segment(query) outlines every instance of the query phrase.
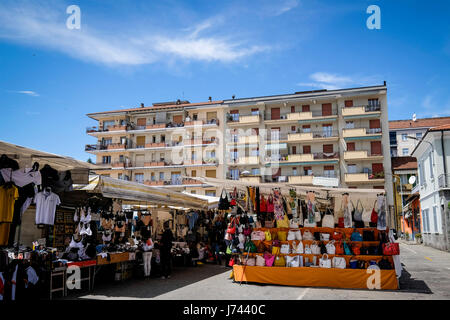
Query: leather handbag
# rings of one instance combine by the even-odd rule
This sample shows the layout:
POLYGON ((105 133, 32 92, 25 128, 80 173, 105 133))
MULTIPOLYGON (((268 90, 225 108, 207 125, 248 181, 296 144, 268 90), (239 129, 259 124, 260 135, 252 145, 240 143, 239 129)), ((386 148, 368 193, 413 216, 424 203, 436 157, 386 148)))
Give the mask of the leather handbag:
POLYGON ((290 252, 290 248, 289 244, 282 244, 281 246, 280 253, 283 254, 289 254, 290 252))
POLYGON ((359 198, 356 205, 354 208, 353 220, 356 221, 362 222, 362 216, 364 209, 360 200, 359 198), (360 206, 359 208, 357 207, 360 206))
POLYGON ((243 234, 246 236, 250 236, 252 233, 252 228, 250 227, 245 228, 243 230, 243 234))
POLYGON ((345 269, 346 269, 346 262, 345 258, 341 257, 334 257, 332 260, 332 264, 334 268, 345 269))
POLYGON ((284 267, 286 266, 286 262, 284 256, 277 255, 274 262, 274 266, 279 267, 284 267))
POLYGON ((258 231, 253 231, 251 234, 251 239, 252 241, 256 241, 260 240, 260 236, 258 231))
POLYGON ((375 207, 377 200, 375 200, 374 206, 372 210, 371 217, 371 218, 370 222, 373 223, 377 223, 378 219, 378 214, 376 210, 375 211, 375 207))
POLYGON ((272 267, 274 263, 275 257, 277 256, 267 253, 265 255, 264 253, 265 265, 268 267, 272 267))
POLYGON ((330 239, 330 234, 328 233, 321 233, 320 236, 320 240, 323 241, 329 241, 330 239))
POLYGON ((304 249, 304 253, 307 254, 312 254, 311 246, 309 245, 305 245, 304 249))
POLYGON ((343 234, 344 233, 340 232, 335 231, 332 236, 332 239, 338 241, 342 240, 343 238, 343 234))
POLYGON ((300 257, 298 256, 286 256, 286 267, 299 267, 300 265, 300 257))
POLYGON ((261 196, 260 203, 260 211, 261 213, 265 213, 267 212, 267 208, 266 201, 264 198, 264 196, 261 196))
POLYGON ((374 232, 370 230, 363 230, 363 241, 375 241, 375 239, 374 232))
POLYGON ((350 248, 344 240, 343 244, 344 252, 345 255, 353 255, 353 254, 350 248))
POLYGON ((338 241, 340 242, 335 242, 335 254, 338 255, 344 255, 345 251, 344 253, 344 248, 342 242, 338 241))
POLYGON ((378 262, 378 265, 380 269, 385 270, 393 269, 392 265, 388 259, 386 258, 384 258, 378 262))
POLYGON ((291 244, 292 248, 291 252, 294 253, 303 254, 304 252, 303 243, 300 241, 298 241, 298 243, 295 241, 294 240, 291 244))
POLYGON ((288 233, 287 237, 287 241, 291 241, 296 239, 295 231, 291 230, 288 233))
POLYGON ((301 231, 300 230, 296 230, 295 233, 296 240, 302 240, 302 239, 301 231))
POLYGON ((332 240, 328 242, 325 247, 326 247, 326 250, 328 254, 332 255, 336 254, 336 251, 335 242, 336 241, 332 240))
POLYGON ((314 214, 315 218, 315 221, 316 223, 321 221, 321 213, 316 207, 316 210, 314 214))
POLYGON ((265 260, 263 256, 259 255, 257 255, 256 258, 256 266, 265 266, 265 260))
POLYGON ((321 250, 319 246, 317 241, 315 241, 310 245, 312 254, 321 254, 321 250))
POLYGON ((345 224, 344 223, 344 219, 345 218, 341 217, 339 218, 338 219, 338 227, 340 228, 344 228, 345 224))
POLYGON ((245 251, 248 252, 254 253, 257 252, 257 248, 253 241, 250 240, 246 242, 244 248, 245 251))
POLYGON ((289 228, 289 220, 287 215, 285 214, 283 218, 284 219, 278 220, 276 220, 277 226, 277 228, 289 228))
POLYGON ((317 226, 316 222, 311 223, 310 224, 308 219, 304 219, 304 227, 315 227, 317 226))
POLYGON ((390 256, 395 255, 399 255, 400 253, 399 244, 397 243, 390 242, 386 243, 383 243, 382 245, 383 251, 383 255, 388 255, 390 256))
POLYGON ((360 255, 361 253, 361 246, 357 244, 353 244, 352 246, 352 250, 354 255, 360 255))
POLYGON ((264 223, 264 227, 267 228, 274 228, 274 221, 272 221, 266 220, 264 223))
POLYGON ((363 241, 363 238, 360 233, 355 230, 352 234, 350 240, 353 241, 363 241))
POLYGON ((260 241, 260 242, 257 247, 257 252, 260 253, 264 253, 266 251, 266 247, 263 241, 260 241))
POLYGON ((287 239, 287 232, 285 231, 278 231, 277 236, 278 234, 278 240, 281 241, 286 241, 287 239))
POLYGON ((267 230, 265 231, 264 232, 265 236, 265 240, 268 241, 272 241, 272 239, 271 232, 267 230))
POLYGON ((297 222, 295 220, 291 219, 289 223, 289 228, 293 228, 294 229, 299 228, 299 226, 297 222))
POLYGON ((275 247, 281 247, 281 244, 279 240, 277 239, 272 241, 272 245, 275 247))
POLYGON ((334 228, 335 223, 334 218, 334 216, 330 214, 326 214, 323 218, 322 221, 322 227, 333 228, 334 228))
POLYGON ((351 259, 349 262, 349 264, 350 268, 355 269, 359 268, 358 267, 358 260, 354 259, 351 259))
POLYGON ((322 255, 322 256, 319 260, 319 267, 324 268, 331 268, 331 261, 328 257, 328 253, 327 255, 326 253, 322 255))
POLYGON ((306 230, 305 230, 303 234, 303 240, 314 240, 314 237, 312 233, 310 232, 312 231, 306 230))
POLYGON ((255 266, 256 264, 256 259, 253 257, 249 258, 246 260, 246 265, 249 266, 255 266))
POLYGON ((221 197, 220 197, 218 205, 218 209, 221 210, 227 210, 230 208, 230 204, 228 198, 228 196, 225 189, 222 189, 221 197))

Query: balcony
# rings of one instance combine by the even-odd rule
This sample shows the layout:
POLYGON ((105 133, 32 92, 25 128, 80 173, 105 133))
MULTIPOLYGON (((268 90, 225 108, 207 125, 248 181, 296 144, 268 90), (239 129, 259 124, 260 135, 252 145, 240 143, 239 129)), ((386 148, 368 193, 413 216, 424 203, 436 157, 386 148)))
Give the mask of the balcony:
POLYGON ((260 183, 261 181, 261 177, 259 176, 244 176, 239 178, 239 181, 243 182, 252 183, 260 183))
POLYGON ((240 157, 237 159, 231 159, 227 162, 231 165, 258 165, 259 163, 259 156, 250 156, 248 157, 240 157))
POLYGON ((397 192, 399 193, 403 193, 401 194, 405 193, 410 194, 413 189, 413 185, 411 184, 402 184, 401 186, 399 185, 395 186, 397 187, 397 192))
POLYGON ((321 130, 323 131, 318 130, 318 131, 305 132, 301 133, 292 133, 288 134, 288 142, 293 142, 291 143, 300 142, 308 142, 313 141, 311 142, 318 141, 316 142, 331 141, 338 140, 339 134, 340 133, 336 130, 321 130))
POLYGON ((350 184, 355 183, 384 183, 384 172, 381 172, 373 174, 369 172, 351 173, 346 173, 345 176, 345 182, 350 184))
POLYGON ((265 158, 266 165, 272 163, 277 163, 281 164, 288 165, 292 163, 310 163, 314 164, 315 162, 322 163, 333 163, 337 162, 339 158, 339 152, 327 153, 320 152, 318 153, 301 154, 281 155, 276 155, 269 157, 265 158))
POLYGON ((219 120, 217 119, 212 119, 208 120, 204 119, 201 119, 199 120, 185 121, 184 126, 186 127, 190 127, 207 126, 219 126, 219 120))
POLYGON ((313 183, 313 175, 306 175, 302 176, 289 176, 289 183, 294 184, 308 185, 312 185, 313 183))
POLYGON ((101 144, 96 144, 86 145, 85 147, 85 151, 90 152, 100 151, 119 150, 123 150, 128 148, 129 147, 125 144, 119 143, 114 143, 110 144, 105 144, 107 145, 101 144))
POLYGON ((298 123, 311 122, 333 121, 337 119, 337 112, 332 110, 331 114, 325 114, 320 111, 310 111, 308 112, 287 113, 282 115, 281 114, 279 119, 273 119, 271 114, 266 114, 264 118, 265 122, 268 124, 282 123, 284 122, 288 123, 293 122, 300 122, 298 123))
POLYGON ((173 178, 175 179, 167 180, 153 180, 155 181, 149 180, 147 180, 143 183, 150 186, 161 187, 181 187, 189 185, 199 185, 203 184, 202 182, 194 179, 182 178, 173 178))
POLYGON ((375 105, 363 105, 350 107, 346 107, 342 108, 342 115, 344 119, 361 118, 375 118, 380 116, 381 114, 381 106, 382 105, 379 104, 375 105))
POLYGON ((358 128, 344 128, 342 132, 345 140, 360 140, 369 139, 367 140, 374 139, 381 139, 382 133, 382 129, 380 128, 372 128, 360 127, 358 128))
POLYGON ((257 124, 259 123, 261 118, 259 114, 255 115, 237 115, 237 117, 235 113, 235 115, 230 115, 227 117, 227 121, 228 125, 246 125, 257 124))
POLYGON ((239 136, 237 142, 237 143, 242 144, 258 144, 260 139, 258 135, 254 135, 250 136, 239 136))
POLYGON ((111 163, 111 167, 114 168, 127 168, 132 167, 132 163, 129 161, 125 162, 121 161, 118 161, 111 163))
POLYGON ((445 189, 450 188, 450 174, 442 174, 438 176, 438 185, 440 189, 445 189))
POLYGON ((360 150, 358 151, 345 151, 344 154, 344 160, 378 160, 383 159, 382 151, 381 153, 373 153, 366 150, 360 150))

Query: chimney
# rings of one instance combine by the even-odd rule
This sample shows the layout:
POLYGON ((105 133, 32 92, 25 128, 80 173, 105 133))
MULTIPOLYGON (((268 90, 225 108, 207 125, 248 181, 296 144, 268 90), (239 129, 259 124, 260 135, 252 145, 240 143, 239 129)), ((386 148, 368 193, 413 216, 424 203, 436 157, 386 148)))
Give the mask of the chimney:
POLYGON ((140 104, 141 108, 144 108, 144 103, 142 103, 140 104))
POLYGON ((212 97, 210 95, 208 99, 211 103, 212 100, 212 97))

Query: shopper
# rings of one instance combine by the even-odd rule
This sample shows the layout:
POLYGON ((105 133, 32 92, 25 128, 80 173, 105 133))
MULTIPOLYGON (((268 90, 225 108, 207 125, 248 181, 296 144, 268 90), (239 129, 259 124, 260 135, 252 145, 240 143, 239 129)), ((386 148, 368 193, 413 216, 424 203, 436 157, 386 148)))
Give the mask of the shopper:
POLYGON ((144 265, 144 275, 145 279, 150 277, 151 269, 152 251, 154 246, 153 242, 151 238, 148 238, 146 241, 145 239, 142 247, 143 253, 142 253, 144 265))
POLYGON ((168 222, 164 222, 164 231, 161 238, 161 243, 160 254, 162 273, 162 279, 170 278, 171 272, 171 251, 173 239, 173 234, 169 227, 169 226, 168 222))

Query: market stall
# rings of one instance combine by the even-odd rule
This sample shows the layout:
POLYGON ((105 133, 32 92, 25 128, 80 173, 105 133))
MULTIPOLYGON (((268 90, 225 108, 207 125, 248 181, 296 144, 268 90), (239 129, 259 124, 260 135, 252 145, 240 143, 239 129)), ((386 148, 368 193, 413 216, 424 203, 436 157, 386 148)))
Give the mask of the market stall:
POLYGON ((234 280, 240 281, 300 286, 347 288, 398 289, 398 280, 402 270, 399 255, 399 248, 387 223, 386 197, 382 189, 353 189, 323 188, 285 184, 250 183, 208 178, 199 178, 202 182, 224 187, 218 206, 226 218, 227 226, 225 238, 230 264, 233 268, 234 280))

